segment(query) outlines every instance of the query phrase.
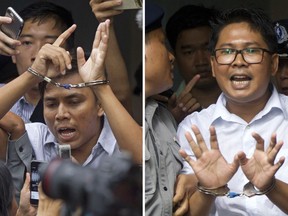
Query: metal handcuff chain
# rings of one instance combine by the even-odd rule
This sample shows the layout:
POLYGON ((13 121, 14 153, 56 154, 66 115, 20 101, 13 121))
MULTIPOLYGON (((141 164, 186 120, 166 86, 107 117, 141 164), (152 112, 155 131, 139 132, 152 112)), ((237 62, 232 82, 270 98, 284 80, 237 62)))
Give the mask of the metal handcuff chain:
POLYGON ((208 189, 200 185, 198 181, 197 188, 200 192, 209 195, 216 196, 225 196, 229 198, 235 198, 233 197, 244 196, 242 195, 249 197, 249 198, 257 195, 264 195, 270 192, 275 186, 276 182, 275 178, 274 178, 272 183, 266 190, 262 191, 257 190, 254 185, 250 182, 244 185, 243 190, 244 191, 240 193, 236 192, 231 192, 229 186, 228 188, 227 184, 221 187, 213 189, 208 189))
POLYGON ((57 87, 61 87, 66 89, 77 88, 91 87, 91 86, 107 84, 109 83, 109 80, 96 80, 88 82, 81 83, 75 84, 64 84, 53 81, 52 79, 46 76, 44 76, 40 74, 35 70, 33 68, 29 67, 27 71, 36 76, 47 82, 56 86, 57 87))

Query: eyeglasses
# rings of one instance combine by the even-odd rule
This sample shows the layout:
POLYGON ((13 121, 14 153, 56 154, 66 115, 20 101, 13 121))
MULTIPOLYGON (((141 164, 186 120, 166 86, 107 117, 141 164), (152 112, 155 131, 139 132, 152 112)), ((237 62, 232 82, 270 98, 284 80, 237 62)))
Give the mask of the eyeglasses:
POLYGON ((213 53, 215 57, 217 63, 223 65, 229 65, 234 62, 238 54, 241 54, 242 57, 246 63, 251 64, 257 64, 261 63, 263 59, 264 53, 265 52, 269 53, 271 56, 272 52, 266 49, 262 48, 247 48, 240 50, 229 48, 223 48, 221 49, 215 49, 213 53))

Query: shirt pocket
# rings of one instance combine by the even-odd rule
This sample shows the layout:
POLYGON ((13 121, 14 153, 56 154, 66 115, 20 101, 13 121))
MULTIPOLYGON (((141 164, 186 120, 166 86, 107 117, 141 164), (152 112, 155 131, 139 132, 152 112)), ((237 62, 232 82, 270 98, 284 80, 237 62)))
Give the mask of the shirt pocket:
POLYGON ((154 194, 156 190, 156 171, 155 167, 153 170, 153 164, 151 161, 151 157, 150 153, 146 147, 145 149, 145 196, 150 196, 154 195, 154 194))

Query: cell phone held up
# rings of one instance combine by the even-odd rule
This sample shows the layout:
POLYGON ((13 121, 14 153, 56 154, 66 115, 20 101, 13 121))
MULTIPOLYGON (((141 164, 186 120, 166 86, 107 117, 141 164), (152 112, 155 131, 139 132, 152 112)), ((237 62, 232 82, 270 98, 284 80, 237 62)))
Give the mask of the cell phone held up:
POLYGON ((6 17, 10 17, 12 20, 12 22, 10 23, 3 23, 0 27, 1 31, 7 35, 8 36, 14 39, 18 39, 19 35, 20 36, 23 26, 23 20, 20 16, 12 7, 8 7, 5 14, 6 17))
POLYGON ((37 206, 39 201, 38 184, 39 186, 40 178, 40 173, 39 171, 44 164, 46 164, 47 163, 43 161, 33 160, 31 162, 30 185, 30 201, 31 205, 37 206))
POLYGON ((119 10, 137 9, 141 9, 142 7, 142 0, 123 0, 122 4, 118 6, 114 7, 114 9, 119 10))

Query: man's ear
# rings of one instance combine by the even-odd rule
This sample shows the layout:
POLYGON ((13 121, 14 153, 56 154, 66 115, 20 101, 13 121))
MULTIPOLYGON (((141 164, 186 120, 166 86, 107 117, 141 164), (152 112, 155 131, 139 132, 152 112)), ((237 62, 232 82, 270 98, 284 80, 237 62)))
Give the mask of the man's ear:
POLYGON ((11 56, 12 61, 15 65, 16 63, 16 58, 13 54, 13 56, 11 56))
POLYGON ((214 56, 211 56, 210 58, 210 62, 211 66, 212 76, 215 77, 214 66, 214 62, 215 64, 214 59, 215 61, 214 56))
POLYGON ((98 108, 97 106, 98 110, 98 112, 97 112, 99 117, 103 116, 104 114, 104 109, 102 108, 100 103, 97 103, 98 108))
POLYGON ((272 72, 271 75, 274 76, 275 76, 278 70, 279 61, 279 57, 278 54, 273 54, 272 57, 271 64, 272 68, 272 72))

